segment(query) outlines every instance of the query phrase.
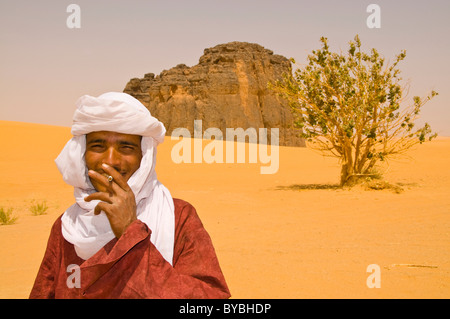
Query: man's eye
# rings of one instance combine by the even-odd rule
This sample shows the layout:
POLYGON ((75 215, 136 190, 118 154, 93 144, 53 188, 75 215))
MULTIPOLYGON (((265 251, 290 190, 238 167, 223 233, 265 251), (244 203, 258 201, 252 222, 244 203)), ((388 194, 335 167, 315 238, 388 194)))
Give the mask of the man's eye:
POLYGON ((127 152, 132 152, 134 151, 134 147, 125 145, 126 146, 122 146, 121 149, 122 151, 127 152))
POLYGON ((90 149, 97 150, 102 149, 103 147, 103 145, 99 144, 92 144, 91 146, 90 144, 90 149))

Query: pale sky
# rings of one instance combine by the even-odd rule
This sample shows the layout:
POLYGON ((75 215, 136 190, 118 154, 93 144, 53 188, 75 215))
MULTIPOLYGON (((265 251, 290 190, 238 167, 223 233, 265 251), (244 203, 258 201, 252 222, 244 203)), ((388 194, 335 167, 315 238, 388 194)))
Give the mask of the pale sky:
POLYGON ((77 98, 85 94, 98 95, 108 91, 122 91, 130 78, 141 77, 146 73, 158 73, 181 63, 191 66, 196 65, 205 48, 232 41, 243 41, 257 43, 288 58, 293 57, 300 63, 305 62, 307 56, 312 50, 320 48, 320 36, 327 36, 332 50, 346 50, 348 42, 358 33, 365 49, 375 48, 388 59, 392 59, 404 48, 407 52, 406 59, 399 65, 404 79, 411 82, 410 98, 415 95, 424 96, 434 89, 441 94, 425 106, 421 121, 426 121, 441 135, 450 137, 450 35, 450 0, 413 1, 401 0, 330 0, 316 1, 290 0, 164 1, 142 0, 38 0, 0 0, 0 120, 18 121, 65 126, 70 126, 77 98), (367 6, 373 2, 381 7, 381 29, 367 28, 367 6), (71 2, 81 7, 81 29, 69 29, 65 22, 70 15, 66 10, 71 2))

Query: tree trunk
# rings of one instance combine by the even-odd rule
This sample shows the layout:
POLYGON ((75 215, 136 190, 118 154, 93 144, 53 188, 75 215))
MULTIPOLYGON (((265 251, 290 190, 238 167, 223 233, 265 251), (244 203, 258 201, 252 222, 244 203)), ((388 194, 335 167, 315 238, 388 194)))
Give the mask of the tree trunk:
POLYGON ((343 143, 344 145, 344 152, 342 160, 341 173, 340 185, 341 187, 345 185, 353 175, 354 173, 353 161, 352 152, 352 148, 350 143, 351 142, 347 140, 343 143))
POLYGON ((346 185, 353 175, 353 168, 351 164, 347 163, 344 163, 341 168, 340 185, 341 187, 346 185))

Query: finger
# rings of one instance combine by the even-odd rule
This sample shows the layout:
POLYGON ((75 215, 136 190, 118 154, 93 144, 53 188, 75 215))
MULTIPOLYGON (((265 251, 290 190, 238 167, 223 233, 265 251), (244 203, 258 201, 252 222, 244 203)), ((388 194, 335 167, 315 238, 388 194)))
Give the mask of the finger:
POLYGON ((87 202, 89 202, 93 200, 99 200, 107 203, 112 204, 112 195, 104 192, 95 192, 97 193, 93 193, 85 197, 84 200, 87 202))
POLYGON ((89 170, 88 173, 89 177, 92 179, 93 179, 99 183, 107 189, 110 194, 113 194, 114 192, 113 186, 111 182, 108 181, 107 177, 102 174, 98 172, 93 170, 89 170))
POLYGON ((102 210, 108 217, 109 211, 109 206, 110 204, 103 202, 99 202, 94 209, 94 215, 99 215, 101 212, 102 210))
POLYGON ((106 164, 102 164, 102 167, 104 171, 108 174, 113 177, 113 183, 115 183, 121 188, 126 191, 131 190, 131 189, 124 178, 117 170, 110 166, 106 164))
POLYGON ((97 205, 94 209, 94 215, 99 215, 101 212, 101 208, 97 205))

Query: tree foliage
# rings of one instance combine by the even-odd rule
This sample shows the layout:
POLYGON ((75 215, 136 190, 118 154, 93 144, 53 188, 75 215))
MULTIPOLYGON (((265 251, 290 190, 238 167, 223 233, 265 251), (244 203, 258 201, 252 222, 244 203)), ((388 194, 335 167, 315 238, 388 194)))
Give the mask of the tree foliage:
POLYGON ((405 50, 397 55, 390 66, 375 48, 368 53, 363 53, 358 35, 349 44, 349 50, 344 54, 330 52, 326 37, 321 37, 322 49, 314 50, 308 57, 306 66, 284 75, 281 80, 269 84, 269 87, 287 99, 295 118, 295 123, 310 147, 320 150, 323 154, 338 157, 341 162, 341 185, 345 185, 355 177, 367 175, 378 161, 384 161, 392 156, 404 153, 414 145, 436 137, 427 123, 420 127, 416 127, 416 121, 424 104, 438 94, 434 91, 422 98, 415 96, 409 106, 402 106, 410 85, 402 83, 398 65, 406 56, 405 50))

